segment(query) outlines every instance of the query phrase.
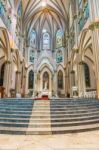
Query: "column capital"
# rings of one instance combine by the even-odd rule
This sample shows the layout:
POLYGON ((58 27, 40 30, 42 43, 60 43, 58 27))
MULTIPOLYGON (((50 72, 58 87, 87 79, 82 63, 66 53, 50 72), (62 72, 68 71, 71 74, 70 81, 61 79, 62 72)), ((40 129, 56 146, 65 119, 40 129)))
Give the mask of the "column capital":
POLYGON ((11 64, 11 62, 12 61, 8 60, 4 63, 9 64, 11 64))
POLYGON ((26 75, 24 75, 23 78, 26 78, 26 75))
POLYGON ((21 74, 21 71, 16 71, 17 74, 21 74))
POLYGON ((96 29, 98 29, 99 31, 99 21, 96 21, 92 22, 89 26, 89 30, 93 30, 92 31, 96 29))
POLYGON ((80 65, 84 65, 84 61, 80 61, 79 64, 80 65))
POLYGON ((73 70, 72 69, 70 73, 73 74, 76 72, 73 70))

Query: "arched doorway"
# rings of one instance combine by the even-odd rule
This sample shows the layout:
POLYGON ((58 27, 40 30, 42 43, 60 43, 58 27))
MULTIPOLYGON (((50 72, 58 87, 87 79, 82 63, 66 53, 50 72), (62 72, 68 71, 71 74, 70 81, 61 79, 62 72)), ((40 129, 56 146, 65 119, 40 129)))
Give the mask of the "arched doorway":
POLYGON ((3 86, 4 80, 4 73, 5 67, 5 63, 1 66, 0 79, 0 86, 3 86))
POLYGON ((43 78, 43 89, 45 90, 49 90, 49 75, 47 71, 45 73, 44 71, 43 78))

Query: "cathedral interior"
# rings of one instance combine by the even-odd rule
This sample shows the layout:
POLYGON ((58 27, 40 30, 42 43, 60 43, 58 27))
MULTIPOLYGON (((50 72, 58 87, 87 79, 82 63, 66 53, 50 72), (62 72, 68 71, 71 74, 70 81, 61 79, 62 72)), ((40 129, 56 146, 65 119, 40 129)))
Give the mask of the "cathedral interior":
POLYGON ((91 3, 87 0, 37 0, 26 1, 22 0, 0 0, 0 87, 1 95, 5 97, 16 97, 16 95, 20 95, 20 97, 40 97, 45 94, 51 97, 61 97, 59 98, 68 97, 95 97, 99 98, 99 61, 98 56, 99 52, 98 47, 98 28, 99 24, 98 19, 98 2, 93 2, 91 3))
POLYGON ((99 98, 99 73, 98 46, 98 25, 99 27, 98 17, 99 13, 98 8, 98 1, 89 2, 88 0, 30 0, 25 1, 23 0, 0 0, 0 89, 1 97, 15 97, 18 95, 21 97, 40 97, 43 95, 47 95, 51 98, 52 97, 58 97, 62 98, 67 97, 95 97, 99 98))
POLYGON ((94 143, 97 149, 90 147, 90 149, 85 148, 81 150, 99 150, 99 144, 97 146, 96 142, 99 143, 99 0, 0 0, 0 150, 32 150, 70 150, 65 146, 73 144, 73 149, 75 143, 80 144, 82 139, 85 144, 89 139, 89 143, 94 143), (13 142, 7 140, 9 134, 11 137, 13 142), (42 144, 38 149, 34 145, 42 144), (33 135, 33 137, 27 139, 28 135, 33 135), (2 139, 1 134, 4 134, 5 138, 2 139), (11 144, 9 148, 7 142, 11 144), (33 147, 29 146, 28 141, 33 147), (48 135, 45 137, 41 135, 48 135), (80 134, 82 138, 80 141, 80 134), (23 146, 21 137, 23 139, 23 146), (83 133, 85 137, 82 137, 83 133), (24 135, 23 137, 19 135, 24 135), (38 137, 34 135, 39 135, 38 137), (55 139, 57 140, 55 144, 55 139), (14 135, 14 139, 12 135, 14 135))

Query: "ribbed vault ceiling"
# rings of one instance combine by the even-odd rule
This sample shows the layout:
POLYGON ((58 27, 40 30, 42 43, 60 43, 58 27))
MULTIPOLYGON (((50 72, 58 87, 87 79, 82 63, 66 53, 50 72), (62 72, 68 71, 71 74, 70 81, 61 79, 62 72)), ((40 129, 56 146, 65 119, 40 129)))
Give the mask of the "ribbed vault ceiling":
MULTIPOLYGON (((60 28, 61 29, 65 31, 67 28, 68 30, 69 16, 68 18, 69 12, 68 14, 69 6, 70 2, 71 4, 71 0, 22 0, 22 18, 23 28, 22 26, 23 31, 21 32, 27 31, 27 37, 31 31, 31 29, 35 29, 37 33, 38 37, 39 38, 40 38, 42 33, 43 29, 45 29, 53 36, 51 37, 55 36, 56 31, 60 28), (46 7, 42 7, 42 1, 46 1, 47 5, 46 7)), ((18 8, 18 6, 21 0, 14 0, 15 4, 18 8)), ((74 1, 76 0, 72 0, 72 4, 74 1)))

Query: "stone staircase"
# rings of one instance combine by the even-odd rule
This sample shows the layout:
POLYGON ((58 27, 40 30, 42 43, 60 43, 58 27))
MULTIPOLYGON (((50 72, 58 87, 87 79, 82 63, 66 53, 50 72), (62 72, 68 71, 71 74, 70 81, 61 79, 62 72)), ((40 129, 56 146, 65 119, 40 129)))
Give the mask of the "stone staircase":
POLYGON ((59 99, 47 101, 43 101, 27 99, 1 99, 0 102, 0 133, 3 134, 22 134, 26 135, 43 134, 41 135, 48 134, 75 133, 88 131, 99 130, 99 101, 90 99, 91 100, 85 99, 76 100, 70 99, 59 99))

